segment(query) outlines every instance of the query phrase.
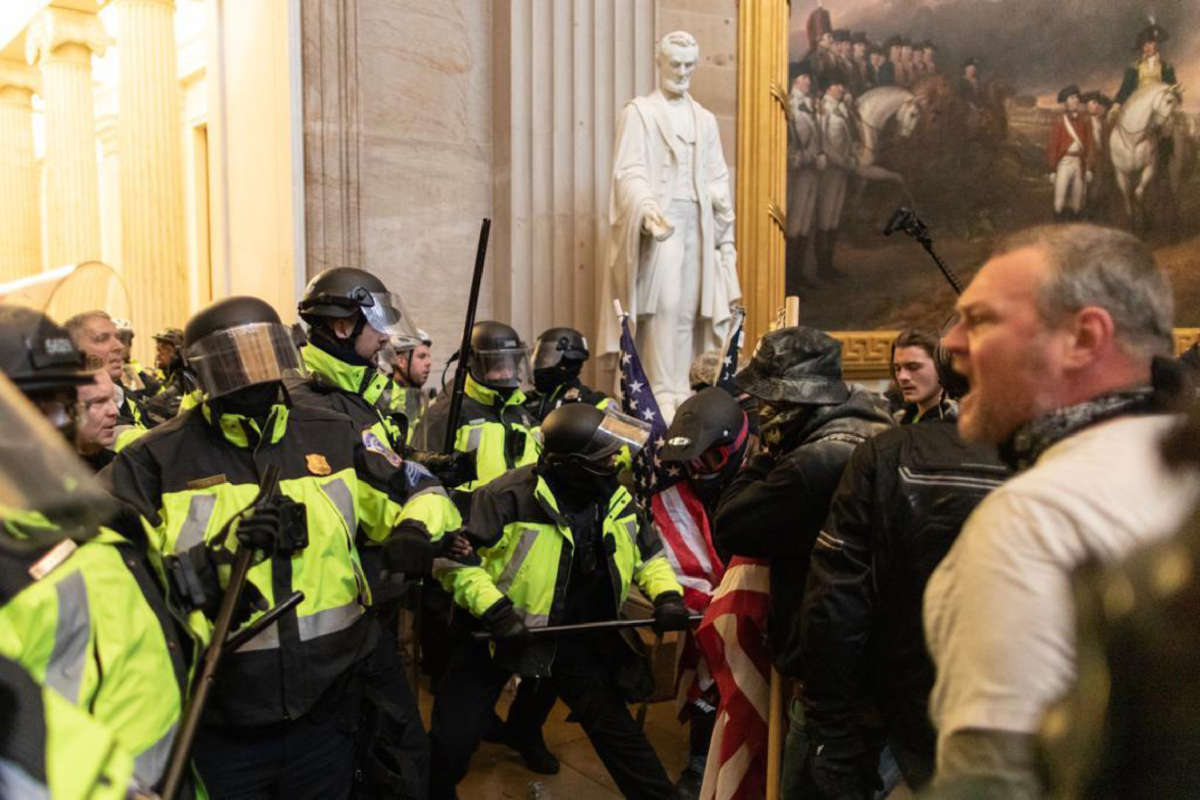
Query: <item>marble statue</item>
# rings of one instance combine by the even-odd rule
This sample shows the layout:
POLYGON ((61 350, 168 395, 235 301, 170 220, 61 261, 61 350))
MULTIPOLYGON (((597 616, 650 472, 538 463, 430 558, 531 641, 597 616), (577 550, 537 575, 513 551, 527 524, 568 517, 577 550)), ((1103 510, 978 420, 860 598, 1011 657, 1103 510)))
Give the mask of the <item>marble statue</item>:
POLYGON ((620 114, 615 144, 609 215, 610 230, 609 257, 599 304, 601 353, 617 351, 620 331, 611 300, 617 298, 636 325, 636 342, 648 379, 668 424, 676 407, 691 394, 687 375, 693 358, 707 350, 720 348, 732 319, 730 307, 741 295, 736 269, 732 191, 715 116, 689 96, 690 80, 699 56, 698 44, 689 33, 678 31, 664 35, 657 49, 659 88, 648 95, 632 99, 620 114))

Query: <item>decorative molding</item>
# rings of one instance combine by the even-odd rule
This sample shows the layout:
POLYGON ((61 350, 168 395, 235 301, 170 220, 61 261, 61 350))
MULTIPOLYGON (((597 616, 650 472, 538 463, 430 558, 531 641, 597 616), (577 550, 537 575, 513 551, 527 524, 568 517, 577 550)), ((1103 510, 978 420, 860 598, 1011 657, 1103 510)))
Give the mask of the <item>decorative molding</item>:
POLYGON ((1200 341, 1200 328, 1175 328, 1173 332, 1174 334, 1175 352, 1177 356, 1182 353, 1190 347, 1200 341))
POLYGON ((29 93, 41 93, 41 75, 37 69, 24 62, 2 59, 0 63, 0 90, 11 89, 23 90, 29 93))
MULTIPOLYGON (((42 61, 54 60, 58 49, 66 45, 79 45, 89 50, 92 55, 103 56, 106 48, 114 43, 97 14, 53 7, 49 7, 40 13, 30 24, 26 33, 26 58, 29 63, 35 65, 42 61)), ((79 54, 58 54, 68 60, 79 60, 79 54)))
POLYGON ((786 111, 779 101, 780 86, 786 85, 789 0, 758 0, 738 3, 738 71, 736 241, 743 302, 747 310, 747 341, 752 344, 768 331, 776 309, 783 305, 785 237, 781 224, 786 200, 786 111))

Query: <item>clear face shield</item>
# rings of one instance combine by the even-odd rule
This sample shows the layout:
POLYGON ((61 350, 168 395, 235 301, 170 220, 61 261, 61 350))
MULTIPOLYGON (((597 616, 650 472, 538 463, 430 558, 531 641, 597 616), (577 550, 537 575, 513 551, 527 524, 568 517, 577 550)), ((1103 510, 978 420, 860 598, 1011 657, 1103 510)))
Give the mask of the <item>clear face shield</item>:
POLYGON ((0 547, 9 551, 26 552, 48 547, 65 538, 82 538, 112 516, 117 507, 113 498, 101 489, 88 469, 69 448, 65 440, 8 379, 0 374, 0 519, 0 547))
POLYGON ((187 348, 185 354, 187 365, 194 373, 208 398, 214 399, 249 386, 282 380, 286 376, 303 374, 304 369, 289 328, 282 324, 256 322, 232 327, 209 334, 187 348))
POLYGON ((41 312, 60 325, 77 315, 94 311, 104 311, 111 319, 95 318, 86 322, 77 336, 77 344, 94 368, 105 368, 112 376, 119 376, 128 349, 122 341, 116 321, 131 318, 130 301, 123 280, 110 266, 99 261, 91 261, 63 267, 0 285, 0 303, 22 306, 41 312))
POLYGON ((504 389, 515 389, 528 384, 530 380, 528 349, 524 347, 490 350, 470 350, 469 372, 476 381, 488 387, 504 389))
POLYGON ((639 419, 611 409, 605 409, 603 419, 583 451, 587 459, 595 463, 607 463, 627 449, 630 459, 644 448, 649 438, 651 430, 649 423, 639 419))
POLYGON ((414 347, 419 341, 419 334, 411 316, 398 296, 392 293, 371 292, 361 300, 360 309, 370 327, 379 332, 387 335, 394 347, 396 343, 412 341, 414 347))

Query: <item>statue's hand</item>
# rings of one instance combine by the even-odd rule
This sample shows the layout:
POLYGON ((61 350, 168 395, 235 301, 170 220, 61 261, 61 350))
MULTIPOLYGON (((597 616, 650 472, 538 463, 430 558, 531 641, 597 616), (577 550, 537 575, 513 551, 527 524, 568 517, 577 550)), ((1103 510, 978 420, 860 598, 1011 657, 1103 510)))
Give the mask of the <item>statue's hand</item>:
POLYGON ((816 158, 816 165, 818 170, 825 170, 827 167, 827 157, 824 153, 820 153, 816 158))
POLYGON ((656 203, 650 202, 643 210, 642 228, 644 232, 652 236, 658 241, 664 241, 673 234, 674 227, 666 218, 656 203))
POLYGON ((735 273, 737 260, 736 253, 733 243, 726 242, 720 245, 719 250, 721 264, 724 269, 731 273, 735 273))

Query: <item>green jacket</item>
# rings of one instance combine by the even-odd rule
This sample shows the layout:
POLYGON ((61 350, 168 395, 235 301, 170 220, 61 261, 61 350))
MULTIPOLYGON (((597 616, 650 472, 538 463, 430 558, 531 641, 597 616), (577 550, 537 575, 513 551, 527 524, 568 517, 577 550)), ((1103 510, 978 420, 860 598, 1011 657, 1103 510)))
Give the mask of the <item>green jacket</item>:
POLYGON ((81 708, 114 733, 122 749, 134 756, 134 775, 144 787, 156 786, 163 778, 188 689, 190 668, 174 622, 170 617, 157 582, 135 546, 111 530, 101 529, 98 535, 73 551, 58 565, 42 552, 28 557, 29 564, 14 565, 6 555, 3 562, 9 575, 20 575, 23 584, 0 609, 0 654, 19 663, 37 682, 57 691, 65 700, 81 708), (50 571, 34 580, 28 569, 38 563, 50 571))
POLYGON ((399 468, 403 464, 413 464, 402 473, 407 480, 403 518, 418 522, 436 542, 444 533, 461 528, 461 516, 440 485, 415 463, 402 458, 407 452, 406 438, 407 422, 402 414, 391 410, 392 399, 403 391, 391 378, 373 367, 348 364, 311 343, 302 348, 302 356, 311 376, 304 381, 288 381, 288 390, 293 401, 298 404, 319 406, 349 416, 358 427, 365 448, 382 453, 399 468))
MULTIPOLYGON (((465 384, 465 394, 454 445, 454 450, 475 453, 477 479, 455 488, 469 492, 515 468, 536 463, 541 451, 540 438, 536 431, 538 423, 523 405, 526 399, 522 391, 516 389, 505 399, 497 392, 478 383, 468 375, 465 384)), ((449 418, 451 392, 443 392, 428 409, 414 431, 413 444, 418 449, 442 451, 449 418)))
POLYGON ((133 760, 108 728, 65 700, 55 691, 36 682, 20 664, 0 656, 0 730, 17 734, 0 737, 0 788, 5 798, 47 798, 51 800, 126 800, 129 790, 140 784, 135 780, 133 760))
MULTIPOLYGON (((397 475, 415 470, 395 470, 385 454, 365 447, 358 427, 346 416, 315 407, 275 405, 262 428, 256 421, 228 413, 215 420, 212 407, 206 403, 154 429, 121 453, 106 472, 114 494, 141 515, 154 550, 162 556, 180 553, 204 542, 235 550, 236 538, 230 533, 216 542, 227 522, 256 498, 260 474, 269 463, 280 467, 279 492, 304 506, 308 545, 286 557, 277 553, 250 568, 249 580, 272 606, 296 590, 304 592, 304 601, 252 640, 226 656, 210 702, 211 721, 235 725, 267 724, 301 717, 373 647, 374 630, 363 621, 370 596, 361 565, 357 539, 385 542, 404 516, 403 497, 397 490, 397 475)), ((203 642, 211 636, 211 622, 198 609, 187 616, 189 626, 203 642)))
MULTIPOLYGON (((570 528, 547 484, 532 465, 513 470, 473 494, 468 534, 475 541, 482 564, 470 566, 439 559, 434 573, 458 605, 479 617, 506 596, 530 628, 562 623, 558 616, 564 607, 569 584, 574 539, 570 528)), ((626 488, 620 486, 608 501, 602 529, 608 548, 608 567, 616 601, 612 616, 616 618, 633 582, 652 600, 665 592, 683 592, 664 553, 656 530, 639 509, 626 488)))

